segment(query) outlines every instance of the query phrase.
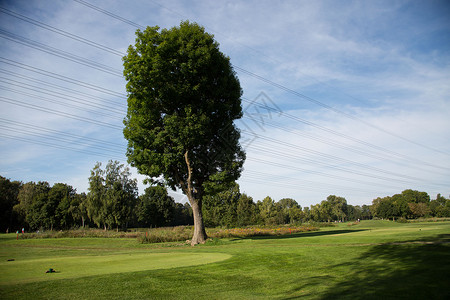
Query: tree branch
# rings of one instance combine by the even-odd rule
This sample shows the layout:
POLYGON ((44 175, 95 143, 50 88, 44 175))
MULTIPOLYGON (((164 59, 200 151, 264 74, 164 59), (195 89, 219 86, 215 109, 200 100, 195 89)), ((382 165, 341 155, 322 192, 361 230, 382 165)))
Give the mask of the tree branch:
POLYGON ((186 150, 184 156, 188 171, 187 186, 187 193, 186 193, 190 201, 191 199, 192 201, 192 171, 189 160, 188 155, 189 150, 186 150))

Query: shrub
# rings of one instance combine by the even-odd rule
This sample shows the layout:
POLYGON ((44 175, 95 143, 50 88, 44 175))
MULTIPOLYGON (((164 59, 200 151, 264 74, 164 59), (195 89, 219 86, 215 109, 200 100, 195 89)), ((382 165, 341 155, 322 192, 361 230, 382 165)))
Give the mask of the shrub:
POLYGON ((396 222, 401 223, 409 223, 409 221, 405 218, 402 217, 398 219, 397 218, 396 222))
POLYGON ((84 237, 107 238, 137 238, 140 234, 136 232, 111 231, 107 231, 100 229, 75 229, 77 230, 53 231, 39 231, 35 233, 29 233, 21 234, 20 237, 24 239, 45 238, 80 238, 84 237))
POLYGON ((189 240, 192 236, 192 226, 177 226, 175 227, 170 227, 150 229, 144 233, 140 233, 138 237, 138 241, 145 244, 148 243, 156 243, 169 242, 184 241, 189 240))
MULTIPOLYGON (((175 227, 170 227, 146 229, 136 229, 132 232, 110 231, 106 231, 99 229, 82 229, 62 231, 54 231, 20 234, 20 238, 28 239, 37 238, 77 238, 90 237, 113 238, 136 238, 141 243, 161 243, 185 241, 192 239, 193 226, 177 226, 175 227)), ((315 231, 319 229, 318 227, 309 225, 295 226, 283 225, 285 226, 251 226, 239 228, 207 228, 206 230, 209 237, 213 240, 227 238, 241 238, 257 236, 275 236, 299 233, 300 232, 315 231)))

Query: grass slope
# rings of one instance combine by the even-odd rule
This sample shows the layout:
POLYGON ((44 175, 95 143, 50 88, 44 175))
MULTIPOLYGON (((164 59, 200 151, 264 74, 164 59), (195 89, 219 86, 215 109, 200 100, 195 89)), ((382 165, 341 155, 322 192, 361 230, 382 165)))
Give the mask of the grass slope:
POLYGON ((54 280, 108 274, 160 269, 198 265, 220 261, 231 257, 230 255, 219 253, 178 253, 176 256, 171 253, 143 253, 136 252, 132 253, 102 255, 60 256, 52 255, 52 257, 44 258, 27 259, 11 261, 4 261, 0 263, 0 285, 22 284, 29 282, 54 280), (48 275, 44 271, 49 270, 50 267, 57 272, 48 275))
POLYGON ((334 228, 324 228, 318 232, 310 232, 274 237, 259 237, 240 239, 222 239, 194 248, 175 244, 157 245, 142 245, 132 240, 108 239, 76 239, 16 240, 4 235, 0 237, 0 298, 5 299, 231 299, 283 299, 296 298, 319 299, 449 299, 450 235, 450 222, 400 224, 387 221, 366 221, 354 226, 342 224, 334 228), (56 262, 61 263, 61 273, 51 274, 42 273, 51 266, 57 269, 56 262), (23 269, 11 273, 10 263, 23 264, 23 269), (44 261, 48 263, 55 261, 55 265, 39 264, 44 261), (10 258, 15 258, 15 262, 6 262, 10 258))

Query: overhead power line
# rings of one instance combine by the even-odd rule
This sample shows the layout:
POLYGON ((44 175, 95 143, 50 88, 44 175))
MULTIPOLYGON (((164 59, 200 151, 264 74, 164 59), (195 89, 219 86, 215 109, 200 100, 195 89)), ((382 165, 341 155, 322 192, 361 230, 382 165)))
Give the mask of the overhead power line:
POLYGON ((89 60, 77 55, 49 46, 39 42, 35 41, 29 39, 2 29, 0 29, 0 37, 32 48, 67 60, 101 71, 115 76, 122 77, 122 72, 109 66, 99 63, 95 61, 89 60))
POLYGON ((65 31, 39 21, 33 19, 18 13, 2 7, 0 7, 0 12, 6 14, 37 26, 53 32, 64 36, 83 43, 97 48, 111 53, 118 56, 124 56, 125 54, 112 48, 106 46, 84 38, 74 34, 65 31))
MULTIPOLYGON (((368 151, 368 149, 359 148, 355 146, 350 146, 334 141, 329 138, 322 138, 317 135, 287 128, 270 121, 264 120, 264 124, 260 125, 277 129, 288 133, 294 135, 306 138, 327 145, 363 156, 373 158, 381 162, 385 163, 387 162, 402 166, 416 170, 420 170, 425 172, 442 175, 442 173, 437 173, 436 169, 446 170, 450 170, 450 169, 440 166, 424 163, 417 159, 411 157, 407 160, 406 158, 400 159, 395 159, 394 157, 390 157, 387 153, 380 153, 368 151), (431 167, 432 169, 427 169, 431 167)), ((265 136, 249 131, 247 133, 255 140, 260 137, 264 137, 265 136)), ((244 119, 254 121, 258 122, 254 118, 250 118, 244 114, 244 119)))
MULTIPOLYGON (((376 175, 376 173, 384 174, 408 180, 421 181, 423 179, 402 174, 381 169, 367 164, 363 164, 316 151, 313 154, 321 160, 304 157, 297 154, 299 152, 303 151, 307 153, 311 153, 311 150, 306 148, 292 145, 285 143, 280 144, 281 141, 273 139, 272 141, 275 145, 279 145, 289 147, 295 149, 294 151, 279 151, 253 143, 254 144, 249 145, 257 151, 274 155, 271 157, 282 157, 297 161, 302 161, 306 163, 314 164, 316 166, 326 166, 333 169, 367 177, 391 181, 400 180, 400 179, 376 175), (374 171, 370 173, 357 171, 341 165, 350 165, 366 170, 374 171), (334 162, 336 165, 330 164, 330 161, 334 162)), ((406 182, 405 180, 401 180, 402 182, 406 182)))
MULTIPOLYGON (((24 138, 0 132, 0 136, 5 138, 12 139, 28 143, 36 144, 48 147, 59 149, 72 151, 90 155, 101 156, 106 157, 110 159, 113 157, 108 153, 108 154, 91 151, 87 150, 79 149, 72 147, 57 144, 48 142, 47 141, 31 140, 28 138, 24 138)), ((115 156, 113 159, 121 160, 122 158, 115 156)))
POLYGON ((292 189, 296 189, 316 191, 323 191, 326 189, 341 190, 346 190, 354 192, 361 192, 366 193, 368 192, 377 193, 380 191, 375 189, 371 190, 369 186, 369 188, 359 188, 352 185, 352 186, 339 185, 321 181, 319 182, 312 180, 299 179, 281 175, 274 178, 273 174, 266 173, 252 170, 246 170, 245 175, 250 175, 250 179, 245 176, 241 177, 238 181, 249 182, 263 185, 267 185, 267 179, 269 178, 273 182, 275 186, 280 186, 292 189))
POLYGON ((0 76, 0 82, 4 82, 8 84, 8 87, 3 87, 3 89, 7 89, 14 92, 24 94, 24 92, 11 88, 11 86, 15 86, 20 88, 29 90, 57 98, 58 100, 49 100, 49 98, 44 98, 31 94, 25 94, 32 97, 39 97, 44 100, 47 101, 64 105, 73 105, 72 102, 80 104, 84 106, 83 108, 87 106, 97 110, 106 111, 110 112, 115 114, 115 117, 119 116, 123 117, 126 113, 126 109, 119 109, 104 105, 103 103, 97 104, 78 97, 76 97, 59 92, 57 92, 41 87, 25 83, 0 76), (59 101, 62 100, 66 100, 70 102, 59 101))
MULTIPOLYGON (((291 154, 296 153, 299 149, 291 151, 287 150, 278 151, 268 148, 260 148, 260 150, 275 157, 281 157, 297 159, 325 166, 337 171, 388 181, 406 183, 406 181, 379 175, 369 176, 370 174, 350 168, 344 168, 330 162, 345 163, 351 164, 351 161, 321 153, 326 156, 323 156, 318 152, 312 153, 313 150, 306 148, 300 150, 331 161, 328 163, 316 160, 309 160, 305 157, 291 154)), ((409 159, 415 163, 421 161, 383 148, 338 132, 309 121, 302 119, 291 114, 283 113, 280 115, 285 117, 322 130, 322 131, 341 137, 377 151, 378 155, 365 152, 360 149, 359 154, 370 156, 375 156, 380 160, 382 154, 388 154, 394 157, 405 159, 409 159)), ((40 69, 6 59, 0 57, 0 62, 63 81, 68 82, 75 85, 122 98, 126 98, 125 94, 112 91, 107 89, 82 82, 72 78, 66 77, 40 69)), ((384 131, 384 129, 368 123, 351 114, 339 110, 317 100, 308 97, 277 83, 239 67, 233 65, 234 68, 240 72, 283 90, 284 91, 339 114, 360 122, 379 130, 384 131)), ((24 16, 13 12, 7 14, 45 29, 49 30, 67 37, 103 50, 108 52, 107 47, 43 23, 24 16)), ((98 121, 58 111, 19 101, 12 103, 10 98, 1 97, 0 101, 33 109, 44 111, 53 114, 63 116, 81 121, 103 126, 99 123, 111 124, 105 122, 93 123, 91 121, 98 121)), ((74 0, 74 1, 135 27, 143 29, 144 27, 89 3, 81 0, 74 0)), ((324 173, 315 173, 318 175, 336 179, 362 183, 370 186, 371 182, 356 180, 347 177, 324 173)), ((418 180, 411 176, 391 172, 387 172, 381 169, 372 167, 374 171, 411 180, 418 180)), ((16 132, 31 135, 37 137, 43 137, 43 135, 32 131, 31 129, 12 129, 16 132)), ((77 99, 77 97, 70 96, 66 94, 52 91, 44 88, 44 92, 51 94, 54 98, 59 94, 62 98, 67 97, 71 99, 77 99)), ((259 159, 257 162, 264 163, 282 168, 290 167, 273 161, 259 159)), ((336 145, 340 145, 342 149, 352 150, 350 147, 343 143, 327 141, 336 145)), ((55 140, 62 143, 70 141, 71 137, 69 133, 65 138, 58 139, 52 138, 55 140)), ((64 87, 51 84, 47 84, 41 81, 45 86, 58 89, 64 89, 64 87)), ((30 89, 37 88, 35 86, 22 82, 22 88, 30 89)), ((354 167, 361 168, 367 167, 368 165, 352 162, 354 167)), ((406 141, 414 143, 414 141, 410 141, 401 136, 394 135, 386 131, 386 133, 406 141)), ((290 166, 294 170, 301 170, 310 173, 316 171, 295 168, 295 166, 290 166)), ((10 40, 16 38, 26 44, 27 40, 22 40, 13 35, 9 36, 10 40)), ((268 142, 279 143, 286 143, 283 141, 276 140, 268 142)), ((293 148, 288 143, 280 145, 293 148)), ((119 51, 109 48, 114 51, 116 55, 119 55, 119 51)), ((123 129, 119 125, 113 129, 123 129)), ((281 130, 286 130, 283 126, 279 126, 281 130)), ((27 96, 33 97, 37 96, 28 94, 27 96)), ((419 143, 417 146, 426 146, 419 143)), ((84 93, 88 98, 90 94, 84 93)), ((36 78, 34 83, 39 82, 36 78)), ((437 150, 439 152, 447 154, 447 153, 437 150)), ((48 45, 41 44, 41 45, 49 47, 48 45)), ((429 147, 429 150, 436 150, 429 147)), ((258 137, 267 138, 260 135, 258 137)), ((31 77, 29 80, 34 81, 31 77)), ((316 139, 320 141, 320 137, 316 139)), ((427 165, 435 167, 431 164, 427 165)), ((75 92, 71 91, 66 89, 66 91, 75 92)), ((86 100, 86 107, 88 105, 86 100)), ((46 99, 41 97, 42 100, 46 99)), ((95 108, 99 107, 91 106, 95 108)), ((2 10, 1 12, 6 13, 2 10)))
MULTIPOLYGON (((67 109, 68 108, 74 109, 87 112, 91 114, 94 114, 99 116, 103 116, 111 118, 116 118, 114 119, 119 120, 123 119, 117 116, 118 115, 114 115, 107 113, 105 113, 102 108, 101 110, 73 104, 69 102, 66 102, 58 100, 52 99, 34 94, 25 92, 0 85, 0 89, 3 90, 15 93, 16 94, 25 96, 29 98, 41 100, 50 103, 58 104, 58 105, 62 106, 67 109)), ((88 106, 92 107, 92 105, 88 106)))
MULTIPOLYGON (((423 179, 411 176, 385 170, 365 164, 359 163, 322 153, 318 152, 314 155, 321 159, 328 160, 328 162, 301 156, 296 153, 303 150, 297 146, 275 139, 265 138, 270 141, 278 147, 265 147, 254 143, 249 146, 257 153, 261 153, 265 155, 269 154, 271 158, 278 158, 289 159, 290 162, 296 162, 301 161, 308 164, 312 164, 316 167, 324 166, 330 170, 334 170, 342 172, 346 174, 352 174, 369 178, 391 182, 397 182, 403 184, 413 184, 413 182, 423 182, 423 179), (283 146, 293 149, 291 150, 281 151, 273 150, 282 146, 283 146), (351 165, 358 168, 357 169, 346 167, 351 165), (365 172, 369 170, 374 172, 365 172), (391 177, 386 177, 387 175, 391 177)), ((447 184, 432 183, 438 185, 447 186, 447 184)), ((307 153, 311 153, 309 149, 306 149, 307 153)), ((291 164, 291 168, 297 168, 291 164)), ((272 160, 266 160, 272 163, 272 160)))
MULTIPOLYGON (((87 93, 83 92, 78 89, 73 89, 45 81, 21 74, 8 70, 0 68, 0 73, 6 74, 9 77, 15 77, 29 81, 33 83, 39 84, 39 86, 43 86, 50 87, 54 89, 63 91, 82 96, 84 98, 92 99, 98 101, 107 102, 109 106, 112 104, 122 106, 126 110, 126 100, 116 101, 111 98, 100 97, 87 93)), ((11 81, 12 79, 7 78, 11 81)), ((79 87, 81 85, 76 85, 79 87)))
POLYGON ((120 126, 116 125, 96 120, 89 118, 83 117, 52 109, 47 108, 32 104, 25 103, 25 102, 10 98, 6 97, 0 96, 0 101, 18 106, 40 111, 47 113, 64 117, 101 126, 108 127, 112 129, 120 130, 124 129, 120 126))
POLYGON ((32 124, 21 122, 0 117, 0 122, 7 124, 10 126, 15 126, 21 128, 26 128, 30 130, 33 130, 41 132, 46 132, 51 134, 55 134, 59 136, 65 136, 76 139, 81 140, 85 140, 88 142, 95 142, 96 144, 103 145, 102 148, 108 148, 121 149, 125 146, 119 143, 95 138, 93 138, 66 132, 52 129, 45 127, 39 126, 32 124))
MULTIPOLYGON (((278 83, 240 67, 233 64, 233 67, 241 72, 289 93, 308 101, 333 112, 344 116, 351 119, 359 122, 384 133, 420 147, 439 153, 447 155, 450 155, 450 153, 445 152, 438 149, 433 148, 421 143, 416 142, 390 131, 365 121, 351 114, 347 113, 335 108, 328 105, 320 101, 307 96, 278 83)), ((128 24, 141 29, 145 28, 145 27, 129 20, 125 18, 119 16, 108 11, 81 0, 73 0, 75 1, 105 14, 128 24)), ((330 133, 336 134, 336 132, 329 129, 330 133)), ((354 139, 358 142, 362 142, 360 140, 354 139)), ((165 7, 156 2, 159 6, 165 7)), ((366 145, 370 143, 365 142, 366 145)), ((311 124, 315 123, 309 122, 311 124)))
MULTIPOLYGON (((281 111, 276 111, 279 115, 293 120, 320 130, 324 132, 330 133, 336 136, 344 138, 348 140, 365 146, 371 148, 380 152, 384 155, 391 155, 395 157, 407 160, 412 162, 430 166, 431 167, 440 169, 449 170, 448 168, 431 164, 427 162, 422 161, 416 158, 413 158, 408 156, 380 146, 365 141, 345 134, 339 132, 329 128, 322 126, 310 121, 306 120, 294 115, 281 111)), ((274 111, 274 108, 269 107, 265 104, 256 103, 244 98, 243 101, 260 107, 265 109, 274 111)))
POLYGON ((113 18, 130 25, 137 28, 141 29, 145 29, 145 27, 138 24, 134 22, 115 14, 99 7, 85 1, 81 0, 74 0, 74 1, 86 6, 90 8, 100 12, 113 18))
POLYGON ((307 96, 300 93, 287 87, 261 76, 235 65, 232 66, 241 72, 257 79, 278 88, 291 94, 315 104, 333 112, 344 116, 348 118, 359 122, 367 126, 407 142, 423 148, 446 155, 450 155, 449 153, 433 148, 421 143, 416 142, 397 134, 375 125, 365 121, 351 114, 347 113, 335 108, 328 105, 322 102, 307 96))
POLYGON ((43 134, 44 133, 37 133, 30 130, 19 129, 10 126, 0 125, 0 128, 6 129, 8 133, 15 132, 21 134, 26 134, 27 138, 34 137, 45 139, 45 142, 48 142, 50 140, 63 143, 65 145, 76 145, 80 147, 87 147, 90 149, 96 149, 109 152, 107 153, 113 153, 121 155, 126 152, 109 148, 101 147, 94 144, 82 143, 77 139, 72 138, 63 136, 43 134))
POLYGON ((19 62, 6 58, 0 56, 0 62, 6 64, 29 71, 49 77, 76 85, 93 90, 106 94, 122 98, 126 98, 127 94, 108 89, 95 85, 88 83, 72 78, 59 74, 38 68, 19 62))

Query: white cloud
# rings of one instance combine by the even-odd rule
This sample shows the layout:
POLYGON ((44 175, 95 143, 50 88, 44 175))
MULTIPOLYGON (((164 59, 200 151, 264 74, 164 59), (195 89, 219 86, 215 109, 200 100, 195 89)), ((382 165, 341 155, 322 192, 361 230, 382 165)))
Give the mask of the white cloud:
MULTIPOLYGON (((91 3, 142 25, 159 25, 164 28, 178 25, 181 19, 196 21, 214 34, 233 64, 402 137, 450 153, 448 115, 450 111, 449 95, 448 43, 437 35, 450 32, 442 12, 434 8, 440 4, 411 2, 375 2, 295 1, 274 2, 268 1, 194 1, 188 2, 174 0, 157 3, 152 1, 110 2, 95 1, 91 3)), ((428 163, 449 167, 449 157, 407 142, 348 118, 324 109, 300 97, 250 76, 238 72, 245 97, 252 102, 263 90, 284 112, 314 123, 316 127, 284 118, 273 117, 265 119, 295 133, 291 133, 269 126, 259 126, 248 119, 243 120, 257 134, 343 159, 337 161, 309 152, 294 149, 259 138, 247 150, 248 156, 241 182, 241 189, 257 200, 269 195, 275 198, 292 197, 306 205, 325 199, 330 194, 340 194, 355 204, 368 203, 375 197, 398 192, 405 188, 421 188, 431 193, 450 194, 446 187, 433 185, 448 179, 448 171, 438 168, 434 175, 430 166, 404 161, 400 164, 390 161, 394 156, 355 141, 361 140, 428 163), (423 179, 412 186, 399 181, 389 182, 342 171, 335 168, 349 168, 360 173, 375 172, 350 164, 347 160, 423 179), (270 160, 279 164, 326 173, 330 177, 263 163, 270 160), (269 154, 254 149, 258 146, 279 151, 284 155, 269 154), (316 128, 326 127, 352 138, 348 139, 316 128), (341 181, 337 176, 344 176, 357 181, 341 181), (306 159, 318 159, 320 163, 307 163, 306 159), (257 157, 264 162, 251 161, 257 157), (336 142, 345 149, 336 147, 336 142)), ((0 172, 15 179, 65 181, 81 191, 86 191, 89 172, 97 161, 106 161, 108 157, 83 154, 30 144, 24 149, 23 142, 1 139, 1 155, 6 158, 0 165, 0 172)), ((136 28, 75 2, 55 1, 51 3, 36 1, 19 1, 7 6, 18 12, 58 28, 123 52, 134 42, 136 28)), ((29 65, 125 94, 125 81, 121 78, 0 39, 2 55, 29 65)), ((22 108, 2 102, 0 117, 123 145, 112 148, 124 153, 114 153, 105 146, 104 155, 116 156, 125 162, 125 141, 120 130, 115 130, 38 111, 22 108)), ((5 29, 60 49, 121 70, 122 62, 120 57, 44 30, 2 14, 1 24, 5 29)), ((126 100, 1 63, 0 67, 102 98, 90 101, 109 107, 125 109, 126 100)), ((82 112, 70 107, 24 97, 1 90, 1 96, 14 97, 21 101, 122 126, 121 117, 111 118, 99 115, 100 110, 82 112)), ((83 151, 99 151, 86 144, 72 145, 83 151)), ((143 180, 134 169, 133 174, 143 180)), ((141 194, 145 187, 140 183, 141 194)))

